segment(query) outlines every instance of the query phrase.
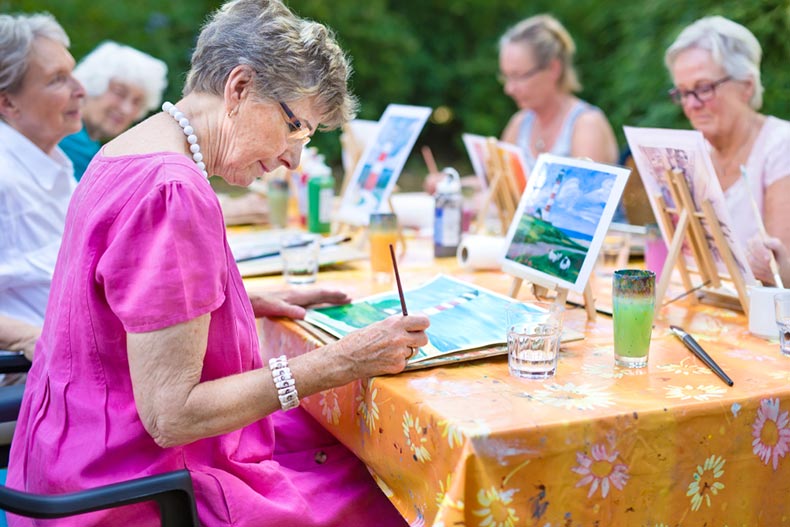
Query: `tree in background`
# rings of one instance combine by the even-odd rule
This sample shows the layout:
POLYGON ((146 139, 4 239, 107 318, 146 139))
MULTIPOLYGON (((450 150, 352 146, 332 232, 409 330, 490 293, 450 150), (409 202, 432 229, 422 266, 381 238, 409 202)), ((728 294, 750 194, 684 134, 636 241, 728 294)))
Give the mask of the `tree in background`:
MULTIPOLYGON (((703 16, 719 14, 744 24, 756 35, 764 50, 762 73, 766 90, 764 112, 790 119, 790 70, 784 66, 790 54, 790 2, 786 0, 719 0, 623 2, 619 0, 413 0, 285 0, 299 14, 325 23, 335 30, 342 44, 352 57, 355 70, 352 86, 362 102, 360 118, 377 119, 388 103, 418 104, 438 108, 417 144, 430 144, 441 164, 468 165, 460 138, 463 131, 498 136, 515 108, 496 80, 498 38, 507 28, 525 17, 546 11, 554 14, 572 34, 577 44, 576 64, 584 87, 582 97, 605 110, 623 146, 622 125, 689 128, 681 111, 665 95, 671 84, 663 63, 663 52, 683 27, 703 16)), ((166 97, 173 100, 179 96, 198 29, 206 15, 223 2, 215 0, 122 0, 101 3, 94 0, 0 0, 0 11, 50 11, 71 35, 74 58, 81 58, 101 41, 109 38, 132 46, 167 61, 171 75, 166 97)), ((317 137, 315 143, 334 165, 339 165, 339 144, 336 132, 317 137)), ((416 155, 408 167, 420 176, 426 171, 416 155)), ((419 186, 419 177, 409 185, 404 179, 404 188, 419 186)))

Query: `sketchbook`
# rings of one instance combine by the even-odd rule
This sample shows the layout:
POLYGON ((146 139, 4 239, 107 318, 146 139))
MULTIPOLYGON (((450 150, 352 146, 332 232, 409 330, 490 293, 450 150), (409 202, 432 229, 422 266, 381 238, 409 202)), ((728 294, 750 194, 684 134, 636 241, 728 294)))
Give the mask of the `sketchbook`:
MULTIPOLYGON (((406 370, 506 354, 506 308, 518 300, 482 288, 476 285, 444 275, 439 275, 418 288, 408 290, 403 294, 410 313, 427 315, 432 323, 426 332, 430 343, 421 348, 409 359, 406 370)), ((402 312, 399 297, 395 291, 367 297, 346 305, 325 307, 307 310, 305 321, 335 338, 340 338, 351 332, 402 312)), ((582 333, 563 328, 562 342, 583 339, 582 333)), ((320 332, 312 333, 326 343, 329 339, 320 332)), ((539 307, 533 306, 536 312, 540 311, 539 307)))
MULTIPOLYGON (((303 232, 293 229, 272 229, 274 230, 228 233, 227 240, 242 277, 246 277, 279 274, 283 272, 283 262, 279 253, 280 241, 283 235, 303 232)), ((369 253, 354 246, 346 236, 332 236, 322 238, 319 254, 319 267, 336 265, 367 258, 369 253)))

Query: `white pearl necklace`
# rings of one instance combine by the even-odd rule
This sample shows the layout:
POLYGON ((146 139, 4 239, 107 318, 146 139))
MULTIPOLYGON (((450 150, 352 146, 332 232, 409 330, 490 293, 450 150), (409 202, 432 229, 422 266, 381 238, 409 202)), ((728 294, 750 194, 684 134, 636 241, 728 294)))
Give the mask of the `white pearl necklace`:
POLYGON ((193 128, 188 119, 182 112, 178 110, 176 106, 168 101, 162 104, 162 110, 170 114, 176 121, 182 129, 184 133, 187 137, 187 141, 194 161, 201 172, 203 173, 204 177, 208 178, 208 175, 199 144, 193 128))

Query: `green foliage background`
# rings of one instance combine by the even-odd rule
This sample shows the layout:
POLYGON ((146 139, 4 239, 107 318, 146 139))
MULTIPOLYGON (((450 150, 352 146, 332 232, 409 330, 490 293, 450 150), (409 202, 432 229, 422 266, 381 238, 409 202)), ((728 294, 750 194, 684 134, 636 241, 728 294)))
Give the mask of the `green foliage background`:
MULTIPOLYGON (((460 137, 463 131, 498 136, 515 108, 496 80, 498 35, 524 17, 547 11, 558 17, 573 35, 577 46, 577 65, 584 88, 580 96, 605 110, 623 146, 622 125, 688 128, 681 111, 669 102, 665 94, 671 83, 663 65, 663 52, 682 28, 703 15, 720 14, 746 25, 757 36, 764 49, 762 72, 766 92, 763 112, 790 119, 790 70, 786 66, 790 51, 790 0, 651 0, 628 2, 618 0, 399 0, 285 0, 296 13, 330 25, 353 60, 355 71, 352 84, 362 103, 360 118, 377 119, 389 102, 442 107, 449 111, 449 121, 431 120, 416 146, 430 144, 440 163, 468 167, 460 137)), ((214 0, 114 0, 0 0, 0 12, 49 11, 60 21, 72 39, 72 52, 77 60, 105 38, 124 42, 165 60, 171 69, 167 98, 177 100, 188 67, 191 50, 203 19, 222 2, 214 0)), ((339 143, 335 132, 316 139, 315 144, 335 164, 339 164, 339 143)), ((418 156, 413 155, 406 171, 425 173, 418 156)), ((417 186, 420 181, 407 179, 401 181, 404 187, 417 186)))

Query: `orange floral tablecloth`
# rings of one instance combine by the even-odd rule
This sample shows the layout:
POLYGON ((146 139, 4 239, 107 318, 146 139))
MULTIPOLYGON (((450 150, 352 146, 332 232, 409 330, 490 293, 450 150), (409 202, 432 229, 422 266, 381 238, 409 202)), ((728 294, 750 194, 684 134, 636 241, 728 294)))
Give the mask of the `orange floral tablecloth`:
MULTIPOLYGON (((750 336, 744 315, 682 300, 664 308, 654 330, 648 368, 636 371, 613 366, 612 319, 603 316, 587 324, 582 309, 571 309, 565 323, 585 333, 585 340, 563 345, 556 377, 541 382, 510 378, 505 357, 370 379, 320 393, 302 401, 307 410, 366 463, 380 486, 412 526, 456 526, 509 527, 518 525, 553 526, 790 526, 790 359, 781 355, 777 344, 750 336), (678 324, 692 334, 734 380, 732 389, 726 386, 667 331, 668 324, 678 324)), ((269 349, 295 355, 320 344, 291 321, 266 321, 262 324, 265 340, 264 353, 269 349)), ((357 296, 382 288, 370 285, 367 270, 321 273, 319 286, 346 286, 357 296)), ((503 293, 511 280, 500 273, 459 273, 461 278, 503 293)), ((407 265, 400 272, 409 283, 436 271, 411 274, 407 265)))

